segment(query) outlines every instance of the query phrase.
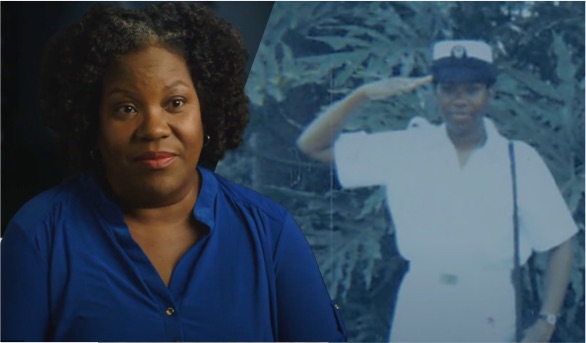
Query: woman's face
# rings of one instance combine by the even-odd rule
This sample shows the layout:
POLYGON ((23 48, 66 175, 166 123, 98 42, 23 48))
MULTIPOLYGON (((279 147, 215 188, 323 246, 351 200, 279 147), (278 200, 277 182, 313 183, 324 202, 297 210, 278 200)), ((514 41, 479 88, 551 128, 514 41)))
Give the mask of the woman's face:
POLYGON ((483 119, 487 105, 492 97, 492 89, 488 88, 486 84, 482 83, 438 83, 436 87, 436 93, 443 117, 447 127, 452 133, 463 135, 474 132, 483 127, 483 119))
POLYGON ((176 202, 186 195, 192 188, 198 185, 198 179, 196 168, 203 145, 203 130, 198 97, 184 58, 163 48, 151 46, 136 52, 125 55, 110 66, 104 77, 99 111, 100 127, 98 138, 98 147, 104 163, 107 179, 115 194, 123 201, 149 207, 163 206, 176 202))

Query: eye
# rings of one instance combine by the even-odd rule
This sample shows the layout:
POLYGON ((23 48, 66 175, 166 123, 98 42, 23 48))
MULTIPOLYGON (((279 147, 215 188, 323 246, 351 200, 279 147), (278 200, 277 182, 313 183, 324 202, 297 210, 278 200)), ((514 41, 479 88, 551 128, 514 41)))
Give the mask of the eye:
POLYGON ((440 85, 440 91, 443 93, 448 94, 452 94, 454 91, 454 87, 451 85, 447 84, 444 84, 440 85))
POLYGON ((170 110, 175 110, 179 108, 185 104, 185 100, 180 98, 176 98, 171 100, 170 100, 167 107, 170 110))
POLYGON ((115 113, 122 116, 129 116, 137 113, 137 112, 136 108, 132 105, 123 105, 116 108, 115 113))
POLYGON ((471 95, 476 95, 480 93, 484 90, 484 87, 481 85, 472 85, 467 89, 467 93, 471 95))

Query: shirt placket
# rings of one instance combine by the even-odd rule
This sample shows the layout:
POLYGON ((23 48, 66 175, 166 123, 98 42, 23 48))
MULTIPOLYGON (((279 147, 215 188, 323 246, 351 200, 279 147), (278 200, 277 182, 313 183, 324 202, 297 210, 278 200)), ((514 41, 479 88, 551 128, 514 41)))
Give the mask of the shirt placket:
POLYGON ((165 333, 169 341, 174 342, 179 342, 184 341, 183 332, 181 321, 180 312, 176 303, 169 298, 166 305, 161 306, 161 310, 165 329, 165 333))

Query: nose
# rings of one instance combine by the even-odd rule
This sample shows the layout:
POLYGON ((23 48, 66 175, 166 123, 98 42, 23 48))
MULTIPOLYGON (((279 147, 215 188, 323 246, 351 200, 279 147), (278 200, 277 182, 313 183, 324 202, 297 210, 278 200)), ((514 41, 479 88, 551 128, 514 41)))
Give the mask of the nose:
POLYGON ((171 130, 167 121, 166 115, 164 109, 147 109, 149 110, 143 111, 142 120, 137 128, 136 133, 136 138, 140 140, 149 141, 158 140, 163 139, 167 137, 171 134, 171 130))
POLYGON ((454 106, 461 107, 467 106, 468 102, 468 97, 467 93, 463 90, 462 89, 458 89, 453 93, 452 103, 454 106))

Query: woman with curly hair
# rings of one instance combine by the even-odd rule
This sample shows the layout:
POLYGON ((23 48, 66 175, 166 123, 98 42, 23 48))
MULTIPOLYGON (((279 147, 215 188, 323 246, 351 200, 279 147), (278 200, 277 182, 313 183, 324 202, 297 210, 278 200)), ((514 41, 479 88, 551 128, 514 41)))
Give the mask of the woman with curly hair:
POLYGON ((173 3, 156 5, 139 11, 114 7, 94 7, 77 23, 56 35, 47 48, 43 66, 42 107, 47 124, 57 133, 65 162, 78 173, 60 185, 35 197, 20 209, 10 223, 2 243, 2 340, 30 341, 345 341, 345 330, 335 304, 330 299, 311 249, 291 215, 282 207, 262 195, 226 180, 203 167, 215 165, 227 150, 238 147, 248 120, 248 100, 244 92, 246 52, 238 32, 202 6, 173 3))

